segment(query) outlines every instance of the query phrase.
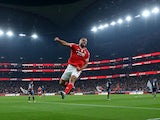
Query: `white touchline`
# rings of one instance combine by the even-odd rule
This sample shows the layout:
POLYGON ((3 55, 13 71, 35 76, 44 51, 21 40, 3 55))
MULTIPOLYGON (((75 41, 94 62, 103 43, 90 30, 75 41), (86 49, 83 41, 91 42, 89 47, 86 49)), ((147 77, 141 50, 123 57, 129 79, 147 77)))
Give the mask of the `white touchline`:
POLYGON ((97 107, 110 108, 122 108, 126 109, 124 108, 133 109, 137 109, 150 110, 156 110, 160 111, 160 108, 154 108, 144 107, 140 107, 126 106, 117 106, 107 105, 103 105, 89 104, 80 104, 72 103, 68 103, 54 102, 38 102, 41 103, 47 103, 51 104, 49 103, 56 104, 67 105, 78 106, 82 106, 93 107, 97 107))

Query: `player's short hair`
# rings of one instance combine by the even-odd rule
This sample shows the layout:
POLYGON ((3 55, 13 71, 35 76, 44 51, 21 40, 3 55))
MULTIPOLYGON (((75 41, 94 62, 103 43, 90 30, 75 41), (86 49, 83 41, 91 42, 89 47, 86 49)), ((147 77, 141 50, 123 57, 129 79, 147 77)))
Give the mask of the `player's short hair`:
POLYGON ((79 42, 84 39, 88 42, 87 38, 85 37, 81 37, 83 38, 80 38, 79 42))
POLYGON ((87 38, 85 37, 81 37, 81 39, 86 39, 87 41, 87 38))

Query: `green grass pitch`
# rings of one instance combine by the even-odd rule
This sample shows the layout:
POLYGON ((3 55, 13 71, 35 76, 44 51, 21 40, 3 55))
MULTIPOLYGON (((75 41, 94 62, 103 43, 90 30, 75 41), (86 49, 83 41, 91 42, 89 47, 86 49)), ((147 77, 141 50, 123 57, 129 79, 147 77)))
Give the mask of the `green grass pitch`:
POLYGON ((32 103, 28 103, 27 98, 27 96, 11 97, 0 97, 0 120, 145 120, 153 118, 158 118, 155 120, 160 120, 160 94, 158 94, 156 99, 152 99, 154 98, 149 94, 145 95, 111 95, 111 100, 106 100, 106 96, 104 95, 94 95, 72 96, 67 96, 66 99, 62 100, 60 96, 46 96, 42 97, 36 96, 35 95, 36 103, 30 102, 32 103))

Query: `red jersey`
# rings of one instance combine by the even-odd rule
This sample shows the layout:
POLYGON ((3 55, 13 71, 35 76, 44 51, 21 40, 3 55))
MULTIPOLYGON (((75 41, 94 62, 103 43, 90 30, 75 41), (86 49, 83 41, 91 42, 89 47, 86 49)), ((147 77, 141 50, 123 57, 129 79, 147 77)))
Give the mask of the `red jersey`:
POLYGON ((42 90, 42 88, 40 86, 38 89, 38 92, 41 92, 42 90))
POLYGON ((79 67, 80 68, 84 66, 87 61, 89 61, 90 55, 90 54, 87 48, 81 48, 78 44, 72 43, 70 45, 71 50, 70 57, 68 61, 68 64, 70 64, 76 67, 79 67))

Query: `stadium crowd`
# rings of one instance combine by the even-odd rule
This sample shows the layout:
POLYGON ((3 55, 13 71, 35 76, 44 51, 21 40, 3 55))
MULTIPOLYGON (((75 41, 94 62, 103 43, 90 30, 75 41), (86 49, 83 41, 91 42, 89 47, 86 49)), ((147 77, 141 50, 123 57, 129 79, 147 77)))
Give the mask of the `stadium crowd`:
MULTIPOLYGON (((153 80, 151 79, 157 78, 159 84, 160 86, 160 75, 158 74, 156 75, 148 75, 144 76, 128 77, 130 76, 120 78, 110 79, 112 83, 111 86, 111 90, 114 91, 118 92, 125 91, 139 91, 137 90, 147 91, 147 84, 148 80, 153 80)), ((116 69, 116 68, 104 70, 86 71, 82 72, 81 77, 92 76, 110 75, 121 74, 128 74, 136 72, 152 71, 156 70, 154 71, 160 70, 160 64, 158 63, 156 64, 151 64, 140 66, 135 66, 129 65, 131 66, 116 69)), ((74 91, 77 92, 81 92, 92 93, 96 92, 96 86, 102 86, 102 87, 105 92, 106 88, 106 83, 109 79, 100 79, 98 80, 79 80, 76 82, 74 91)), ((29 81, 23 81, 17 80, 19 81, 0 81, 0 93, 21 93, 20 88, 21 87, 25 89, 29 89, 28 88, 29 81)), ((53 78, 61 76, 62 72, 46 73, 32 73, 12 72, 0 72, 1 77, 6 78, 4 77, 15 78, 32 78, 43 77, 53 77, 53 78)), ((63 89, 62 88, 59 84, 59 81, 35 81, 34 84, 34 90, 36 94, 39 86, 45 86, 47 94, 48 93, 55 93, 63 89)), ((112 66, 127 63, 129 62, 124 61, 120 61, 122 62, 118 62, 103 64, 90 65, 87 67, 89 67, 112 66)), ((150 60, 159 59, 159 56, 155 56, 157 57, 153 57, 135 60, 129 61, 130 62, 129 63, 133 63, 137 62, 146 61, 150 60)), ((0 68, 8 68, 8 66, 0 66, 0 68)), ((15 68, 19 67, 21 66, 15 66, 15 68)), ((38 69, 43 69, 41 68, 35 68, 38 69)), ((56 68, 60 69, 57 66, 56 68)), ((50 67, 47 69, 51 69, 50 67)))
MULTIPOLYGON (((151 79, 157 78, 159 83, 160 83, 160 76, 160 75, 151 75, 147 76, 131 77, 120 78, 112 79, 110 79, 112 83, 111 88, 111 90, 116 92, 119 93, 123 91, 146 91, 147 93, 147 84, 148 80, 153 80, 151 79)), ((106 92, 106 82, 109 80, 105 79, 102 79, 104 80, 78 80, 75 86, 75 87, 74 91, 76 92, 93 93, 97 91, 96 88, 96 86, 102 86, 104 92, 105 90, 106 92)), ((0 93, 20 93, 23 91, 20 91, 20 87, 25 88, 23 89, 28 89, 28 86, 29 82, 17 81, 1 81, 0 84, 0 93)), ((44 85, 47 93, 56 93, 61 90, 62 90, 62 88, 59 84, 58 81, 48 81, 46 82, 42 81, 35 81, 34 84, 34 89, 35 93, 37 93, 38 87, 44 85)), ((160 84, 159 85, 160 88, 160 84)))

